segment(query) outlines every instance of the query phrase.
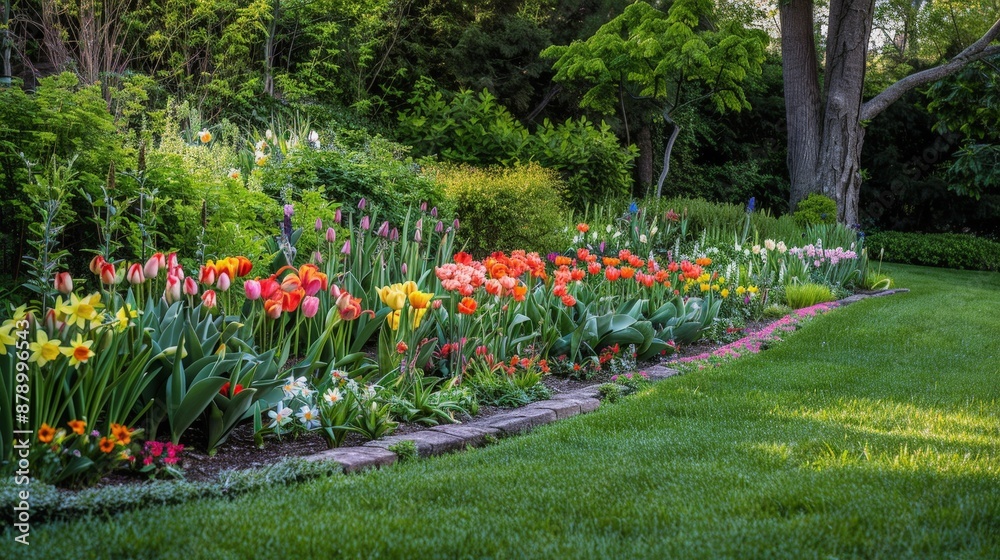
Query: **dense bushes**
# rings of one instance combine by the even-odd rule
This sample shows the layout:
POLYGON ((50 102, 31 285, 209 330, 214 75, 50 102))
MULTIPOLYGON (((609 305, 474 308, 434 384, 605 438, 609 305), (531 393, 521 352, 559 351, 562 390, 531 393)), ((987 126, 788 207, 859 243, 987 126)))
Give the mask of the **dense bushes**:
POLYGON ((481 169, 461 166, 442 166, 429 172, 443 185, 461 223, 458 233, 460 242, 466 243, 465 250, 475 255, 486 255, 494 251, 506 251, 521 249, 543 253, 564 248, 566 240, 560 230, 564 220, 560 201, 562 185, 555 173, 534 164, 503 169, 481 169))
POLYGON ((866 243, 870 254, 873 258, 883 250, 885 260, 899 263, 962 269, 981 270, 1000 270, 1000 243, 968 235, 946 233, 942 234, 928 234, 893 232, 881 232, 868 236, 866 243))
POLYGON ((837 206, 835 201, 828 197, 817 193, 812 193, 798 204, 797 208, 793 215, 795 222, 801 226, 820 224, 835 224, 837 221, 837 206))
POLYGON ((411 109, 399 113, 398 134, 402 141, 413 146, 417 155, 437 157, 446 162, 488 165, 535 161, 544 167, 558 171, 567 186, 563 191, 564 201, 581 210, 587 203, 629 194, 631 185, 630 169, 636 153, 634 148, 622 149, 609 126, 604 123, 598 126, 583 117, 557 124, 546 120, 533 135, 486 91, 476 94, 466 89, 449 97, 425 81, 420 84, 410 100, 411 109))

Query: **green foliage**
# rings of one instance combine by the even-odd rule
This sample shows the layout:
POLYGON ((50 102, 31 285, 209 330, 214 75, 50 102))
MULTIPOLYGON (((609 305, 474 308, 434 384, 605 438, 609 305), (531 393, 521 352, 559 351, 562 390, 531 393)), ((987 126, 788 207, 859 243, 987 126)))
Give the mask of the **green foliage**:
POLYGON ((767 319, 779 319, 784 317, 793 311, 792 307, 786 305, 774 304, 766 307, 763 311, 762 316, 767 319))
POLYGON ((803 283, 799 284, 790 284, 785 286, 785 299, 788 305, 793 309, 799 309, 826 302, 833 301, 835 298, 829 286, 812 283, 803 283))
POLYGON ((446 193, 461 223, 458 233, 460 241, 465 243, 466 250, 475 255, 487 255, 492 252, 519 249, 544 253, 565 246, 565 241, 560 231, 562 211, 561 193, 564 187, 555 174, 536 165, 529 165, 503 169, 482 169, 454 166, 442 166, 434 168, 433 172, 438 182, 445 186, 446 193))
POLYGON ((631 163, 636 154, 633 147, 623 151, 609 126, 603 122, 599 127, 584 117, 555 124, 546 119, 532 135, 487 91, 476 94, 466 89, 449 97, 443 92, 435 89, 430 81, 421 81, 409 100, 410 108, 401 112, 398 118, 398 134, 402 140, 412 145, 417 154, 436 157, 443 161, 479 165, 509 165, 519 162, 534 161, 559 173, 566 185, 563 195, 566 202, 581 209, 588 203, 614 196, 623 196, 629 193, 631 163))
POLYGON ((425 202, 432 206, 443 203, 443 192, 438 184, 421 172, 420 166, 407 156, 408 148, 377 135, 370 135, 364 131, 336 129, 322 132, 320 138, 327 139, 320 149, 302 145, 275 161, 268 163, 260 173, 259 180, 264 192, 276 199, 288 202, 295 200, 320 202, 310 197, 310 193, 318 193, 326 201, 352 206, 363 197, 379 210, 380 215, 394 223, 402 223, 409 208, 425 202))
POLYGON ((1000 270, 1000 242, 963 234, 929 234, 894 232, 879 232, 866 237, 866 245, 871 256, 884 250, 884 259, 890 262, 949 268, 976 270, 1000 270))
POLYGON ((828 197, 817 193, 812 193, 805 199, 800 201, 793 216, 798 225, 803 226, 821 224, 833 224, 837 222, 837 209, 836 202, 828 197))
POLYGON ((417 447, 413 440, 401 440, 387 447, 387 450, 396 454, 399 463, 405 463, 417 459, 419 455, 417 447))

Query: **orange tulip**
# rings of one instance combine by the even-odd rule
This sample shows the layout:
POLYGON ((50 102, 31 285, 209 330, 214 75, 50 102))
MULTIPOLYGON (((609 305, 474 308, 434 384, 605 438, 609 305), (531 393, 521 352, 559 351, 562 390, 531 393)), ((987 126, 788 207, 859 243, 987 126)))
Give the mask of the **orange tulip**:
POLYGON ((299 304, 306 295, 306 292, 302 288, 289 292, 282 292, 282 307, 285 311, 294 312, 298 309, 299 304))
POLYGON ((621 271, 617 269, 613 266, 608 266, 605 270, 605 276, 607 280, 613 282, 618 280, 621 275, 621 271))
POLYGON ((457 307, 458 311, 463 314, 469 315, 473 314, 476 310, 477 306, 477 301, 470 297, 465 297, 458 303, 457 307))
POLYGON ((520 302, 524 301, 526 298, 527 290, 527 286, 522 285, 518 285, 513 288, 513 297, 515 301, 520 302))
POLYGON ((635 273, 635 269, 627 266, 620 268, 620 274, 621 278, 626 279, 630 279, 634 277, 635 273))
POLYGON ((272 319, 279 319, 283 311, 282 306, 282 299, 269 299, 264 302, 264 307, 266 316, 272 319))

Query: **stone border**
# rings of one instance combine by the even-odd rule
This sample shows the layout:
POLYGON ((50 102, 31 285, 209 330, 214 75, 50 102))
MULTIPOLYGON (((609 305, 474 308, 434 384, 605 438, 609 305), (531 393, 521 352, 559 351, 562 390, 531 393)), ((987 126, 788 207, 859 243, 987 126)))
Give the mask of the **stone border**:
MULTIPOLYGON (((537 427, 555 422, 563 419, 597 410, 601 403, 597 385, 553 395, 549 400, 538 401, 516 409, 465 423, 441 425, 403 435, 392 435, 354 447, 329 449, 303 458, 308 461, 332 461, 338 463, 346 474, 394 464, 399 460, 398 455, 387 448, 403 441, 413 441, 420 457, 429 457, 462 450, 468 447, 479 447, 496 438, 511 436, 528 432, 537 427)), ((839 305, 848 305, 865 299, 909 292, 908 288, 900 288, 865 294, 856 294, 835 302, 839 305)), ((658 381, 677 375, 679 371, 662 364, 657 364, 645 370, 650 381, 658 381)))
MULTIPOLYGON (((309 461, 333 461, 341 465, 345 473, 357 472, 392 464, 398 461, 398 455, 387 448, 401 441, 414 441, 419 457, 427 457, 484 445, 494 439, 525 433, 543 425, 574 416, 595 411, 600 407, 599 391, 596 385, 567 392, 558 393, 548 400, 538 401, 516 409, 463 423, 442 425, 403 435, 389 436, 354 447, 330 449, 303 458, 309 461)), ((657 364, 647 372, 651 380, 659 380, 677 374, 675 370, 657 364)))

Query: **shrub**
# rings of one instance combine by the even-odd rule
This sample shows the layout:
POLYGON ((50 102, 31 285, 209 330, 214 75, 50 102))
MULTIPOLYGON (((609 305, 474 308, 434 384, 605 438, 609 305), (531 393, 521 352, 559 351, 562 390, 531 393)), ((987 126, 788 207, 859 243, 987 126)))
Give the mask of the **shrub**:
POLYGON ((562 211, 561 193, 563 186, 555 173, 533 164, 505 169, 482 169, 470 167, 441 166, 434 170, 437 180, 445 186, 447 196, 461 222, 458 234, 460 242, 466 243, 465 250, 475 255, 483 256, 495 251, 506 251, 521 249, 542 253, 560 249, 566 241, 562 232, 562 211))
POLYGON ((816 193, 812 193, 805 199, 799 202, 796 211, 793 216, 797 224, 801 226, 820 224, 833 224, 837 222, 837 206, 835 201, 823 195, 816 193))
POLYGON ((941 234, 930 234, 895 232, 880 232, 867 237, 866 244, 871 258, 883 251, 885 260, 898 263, 949 268, 977 270, 1000 270, 1000 243, 970 235, 949 233, 941 234))
POLYGON ((610 127, 604 122, 599 127, 584 117, 555 124, 546 119, 533 135, 521 124, 486 90, 478 94, 467 90, 452 94, 435 89, 430 81, 422 80, 409 100, 410 108, 400 113, 398 119, 398 134, 400 139, 413 147, 417 155, 434 157, 447 162, 480 165, 509 165, 519 162, 534 161, 559 173, 567 187, 563 191, 564 201, 578 209, 583 209, 587 203, 628 194, 631 186, 630 168, 637 152, 633 147, 623 149, 610 127))
POLYGON ((830 288, 824 285, 812 283, 804 283, 800 284, 793 284, 785 286, 785 298, 789 306, 794 309, 799 309, 812 306, 820 303, 832 301, 834 296, 830 288))

